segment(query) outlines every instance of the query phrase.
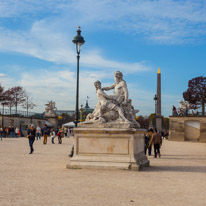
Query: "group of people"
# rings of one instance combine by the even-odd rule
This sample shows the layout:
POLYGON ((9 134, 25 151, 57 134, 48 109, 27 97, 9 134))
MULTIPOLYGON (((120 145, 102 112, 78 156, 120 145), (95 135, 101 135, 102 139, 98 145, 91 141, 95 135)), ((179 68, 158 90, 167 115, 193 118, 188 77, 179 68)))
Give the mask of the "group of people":
POLYGON ((154 157, 157 158, 157 154, 160 158, 161 156, 160 149, 162 145, 162 133, 157 132, 157 129, 153 130, 154 129, 149 129, 145 135, 145 156, 147 153, 147 149, 148 151, 148 155, 151 156, 152 150, 152 145, 154 148, 154 157))
POLYGON ((0 126, 0 135, 1 141, 3 137, 5 138, 10 137, 8 138, 12 137, 10 138, 19 137, 21 134, 20 129, 17 127, 14 128, 13 126, 3 127, 0 126))
MULTIPOLYGON (((37 140, 42 138, 40 137, 43 136, 43 144, 45 144, 46 146, 47 142, 48 136, 51 136, 51 140, 52 144, 55 144, 54 140, 57 135, 58 139, 58 143, 61 144, 62 144, 62 139, 65 135, 64 130, 60 127, 55 131, 54 128, 51 128, 46 125, 48 124, 45 124, 43 129, 40 128, 42 127, 37 126, 35 129, 35 126, 33 124, 28 128, 27 133, 27 137, 29 141, 30 151, 29 155, 30 153, 31 155, 34 151, 33 144, 35 140, 35 137, 37 140)), ((68 137, 72 135, 72 130, 71 132, 69 128, 68 127, 65 131, 66 131, 66 134, 68 137)))

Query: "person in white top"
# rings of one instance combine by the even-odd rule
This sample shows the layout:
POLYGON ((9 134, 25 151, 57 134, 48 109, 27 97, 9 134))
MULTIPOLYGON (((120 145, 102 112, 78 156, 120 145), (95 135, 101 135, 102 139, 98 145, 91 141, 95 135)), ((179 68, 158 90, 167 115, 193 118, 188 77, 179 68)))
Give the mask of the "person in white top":
POLYGON ((17 126, 15 129, 15 136, 18 137, 19 135, 19 128, 17 126))
POLYGON ((56 144, 54 142, 55 135, 56 137, 54 129, 52 127, 50 135, 51 136, 51 140, 52 144, 56 144))
POLYGON ((36 131, 36 138, 38 141, 38 138, 41 139, 41 127, 39 126, 37 126, 36 131))
POLYGON ((69 138, 71 134, 70 131, 69 127, 67 130, 67 137, 69 138))

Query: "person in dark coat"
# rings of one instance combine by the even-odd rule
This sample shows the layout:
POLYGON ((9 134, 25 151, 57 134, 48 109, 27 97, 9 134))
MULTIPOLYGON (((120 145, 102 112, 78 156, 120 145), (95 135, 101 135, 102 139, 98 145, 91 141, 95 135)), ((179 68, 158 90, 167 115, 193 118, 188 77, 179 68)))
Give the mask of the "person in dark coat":
POLYGON ((155 158, 157 158, 157 153, 159 156, 160 157, 161 157, 160 150, 160 148, 162 144, 162 138, 161 133, 157 133, 157 131, 155 128, 155 132, 153 136, 152 143, 153 145, 154 143, 154 150, 155 158))
POLYGON ((145 148, 144 146, 145 156, 147 153, 148 145, 150 136, 149 135, 149 130, 147 130, 147 132, 144 137, 145 139, 145 148))
POLYGON ((43 129, 43 138, 44 136, 43 144, 47 144, 47 138, 50 133, 50 130, 48 126, 47 125, 46 123, 43 129))
POLYGON ((29 140, 30 152, 29 154, 32 154, 34 151, 33 146, 34 140, 35 142, 36 131, 34 127, 34 125, 31 125, 27 132, 27 136, 29 140))

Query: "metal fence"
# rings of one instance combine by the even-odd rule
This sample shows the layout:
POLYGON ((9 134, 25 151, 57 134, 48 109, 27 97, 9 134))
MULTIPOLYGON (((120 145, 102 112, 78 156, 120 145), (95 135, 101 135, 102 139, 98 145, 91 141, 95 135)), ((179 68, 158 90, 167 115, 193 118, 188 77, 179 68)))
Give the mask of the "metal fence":
POLYGON ((28 112, 27 114, 27 111, 16 110, 18 111, 14 110, 0 108, 0 114, 3 115, 1 114, 5 115, 9 115, 23 117, 32 117, 39 118, 43 118, 43 113, 28 112))

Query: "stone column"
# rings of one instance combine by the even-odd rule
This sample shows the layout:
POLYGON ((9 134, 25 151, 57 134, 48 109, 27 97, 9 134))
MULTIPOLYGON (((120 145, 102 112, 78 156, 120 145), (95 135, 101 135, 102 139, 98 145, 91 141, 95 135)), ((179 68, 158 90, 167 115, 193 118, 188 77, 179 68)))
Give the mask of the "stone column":
POLYGON ((156 116, 156 126, 157 130, 161 131, 162 129, 162 122, 161 107, 161 77, 160 68, 158 68, 157 77, 157 99, 158 97, 157 101, 156 116))

